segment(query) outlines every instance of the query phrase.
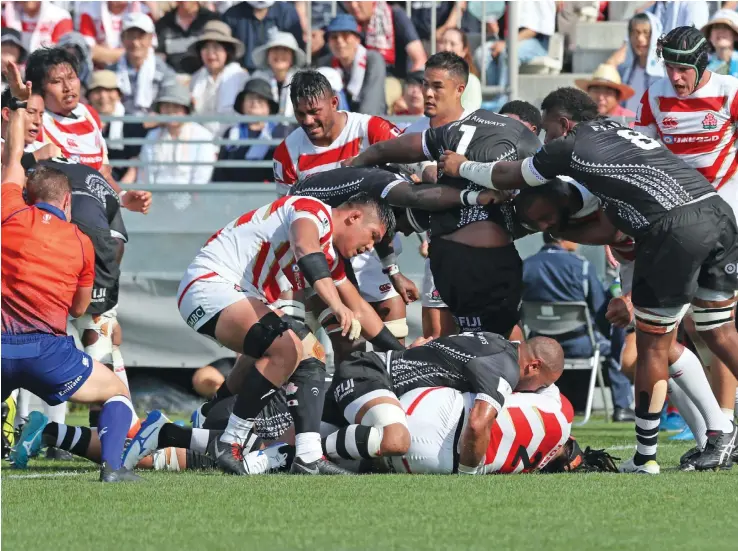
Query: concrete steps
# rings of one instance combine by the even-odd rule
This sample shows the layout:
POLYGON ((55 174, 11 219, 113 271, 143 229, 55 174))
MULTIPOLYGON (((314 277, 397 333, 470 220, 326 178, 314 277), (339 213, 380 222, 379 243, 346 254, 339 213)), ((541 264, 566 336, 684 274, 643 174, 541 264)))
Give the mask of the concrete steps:
POLYGON ((581 78, 587 78, 591 75, 588 73, 564 73, 556 75, 519 75, 519 89, 520 99, 527 101, 538 107, 547 94, 560 87, 575 86, 574 81, 581 78))

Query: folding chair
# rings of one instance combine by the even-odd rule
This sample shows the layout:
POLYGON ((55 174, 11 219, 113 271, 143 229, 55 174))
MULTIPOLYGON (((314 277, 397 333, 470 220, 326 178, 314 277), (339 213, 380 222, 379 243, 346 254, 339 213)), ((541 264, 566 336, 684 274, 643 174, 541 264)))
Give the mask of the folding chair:
POLYGON ((583 425, 587 423, 591 416, 595 383, 595 377, 600 385, 604 404, 606 419, 611 419, 606 399, 606 393, 602 371, 602 363, 599 344, 596 342, 594 328, 586 302, 523 302, 522 304, 522 319, 529 332, 534 332, 539 335, 548 336, 552 338, 585 328, 591 342, 593 353, 590 358, 579 359, 565 358, 564 369, 579 370, 591 369, 584 419, 578 425, 583 425))

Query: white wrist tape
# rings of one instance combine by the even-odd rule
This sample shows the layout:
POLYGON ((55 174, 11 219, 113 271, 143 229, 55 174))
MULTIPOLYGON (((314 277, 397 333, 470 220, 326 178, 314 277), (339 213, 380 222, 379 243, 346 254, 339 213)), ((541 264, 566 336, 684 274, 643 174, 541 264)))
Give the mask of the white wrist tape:
POLYGON ((458 466, 458 474, 471 475, 478 474, 479 470, 479 466, 471 467, 460 464, 458 466))
POLYGON ((492 189, 496 189, 492 182, 492 173, 495 162, 490 163, 486 163, 471 161, 466 161, 459 167, 459 173, 461 177, 477 184, 485 188, 492 189))
POLYGON ((463 206, 479 206, 478 199, 481 192, 465 190, 460 192, 460 200, 463 206))
POLYGON ((394 252, 383 258, 380 258, 380 261, 383 268, 388 268, 393 265, 397 265, 397 256, 394 252))
POLYGON ((528 185, 532 187, 546 184, 549 180, 541 175, 535 168, 533 164, 533 157, 528 157, 521 163, 521 173, 523 178, 528 185))
POLYGON ((382 272, 387 275, 389 276, 393 276, 400 273, 400 269, 398 265, 396 264, 392 264, 382 269, 382 272))

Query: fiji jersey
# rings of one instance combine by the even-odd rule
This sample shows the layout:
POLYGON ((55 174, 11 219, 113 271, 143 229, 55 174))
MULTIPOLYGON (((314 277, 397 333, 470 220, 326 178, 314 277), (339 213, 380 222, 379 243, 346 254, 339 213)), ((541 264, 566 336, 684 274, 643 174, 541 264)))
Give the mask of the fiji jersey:
POLYGON ((283 197, 272 203, 244 214, 213 235, 195 258, 193 265, 208 269, 244 289, 254 290, 269 303, 276 301, 281 292, 296 288, 304 288, 304 282, 295 259, 295 255, 290 242, 290 226, 298 220, 307 219, 314 223, 318 229, 322 251, 326 257, 334 282, 341 285, 346 279, 343 261, 337 256, 332 243, 333 227, 331 208, 319 200, 308 197, 283 197))
POLYGON ((396 126, 381 117, 341 111, 347 115, 346 124, 338 138, 329 146, 321 147, 315 146, 302 128, 295 129, 276 149, 274 155, 274 177, 281 194, 288 193, 291 186, 309 175, 339 167, 341 162, 357 155, 372 144, 397 137, 400 133, 396 126))

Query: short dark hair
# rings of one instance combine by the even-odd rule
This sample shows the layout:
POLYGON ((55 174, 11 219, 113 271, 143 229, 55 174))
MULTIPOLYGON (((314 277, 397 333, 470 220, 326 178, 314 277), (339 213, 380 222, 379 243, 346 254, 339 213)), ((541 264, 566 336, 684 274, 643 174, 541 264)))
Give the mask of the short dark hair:
POLYGON ((334 93, 332 88, 327 78, 321 73, 316 70, 309 69, 296 72, 290 83, 290 98, 293 105, 297 105, 300 100, 314 100, 321 99, 325 97, 333 97, 334 93))
POLYGON ((373 208, 376 212, 380 222, 386 229, 386 233, 385 240, 388 235, 390 239, 394 234, 396 223, 395 215, 391 206, 385 201, 376 199, 365 192, 360 192, 351 196, 344 204, 348 208, 365 206, 373 208))
POLYGON ((585 122, 593 120, 598 116, 598 111, 596 103, 591 99, 587 93, 582 90, 571 87, 562 87, 548 94, 541 104, 541 110, 546 112, 555 111, 568 115, 573 120, 577 122, 585 122))
POLYGON ((78 59, 75 55, 64 47, 55 47, 51 48, 41 48, 31 53, 28 59, 26 67, 26 80, 32 83, 33 91, 39 94, 43 94, 43 86, 50 70, 54 67, 60 65, 67 64, 71 66, 76 75, 79 75, 80 68, 78 59))
POLYGON ((465 84, 467 84, 469 75, 469 65, 463 58, 451 52, 438 52, 429 57, 425 65, 425 69, 442 69, 448 71, 450 75, 458 79, 465 84))
POLYGON ((0 104, 3 108, 5 107, 9 107, 10 102, 13 96, 11 91, 9 87, 3 91, 1 96, 0 97, 0 104))
POLYGON ((499 112, 500 115, 511 114, 516 115, 521 120, 534 126, 539 132, 542 126, 542 116, 540 110, 530 103, 522 100, 512 100, 503 105, 499 112))
POLYGON ((34 169, 28 176, 26 187, 29 201, 32 203, 41 202, 57 202, 63 200, 65 196, 71 192, 71 185, 65 173, 55 168, 46 166, 41 166, 34 169))

